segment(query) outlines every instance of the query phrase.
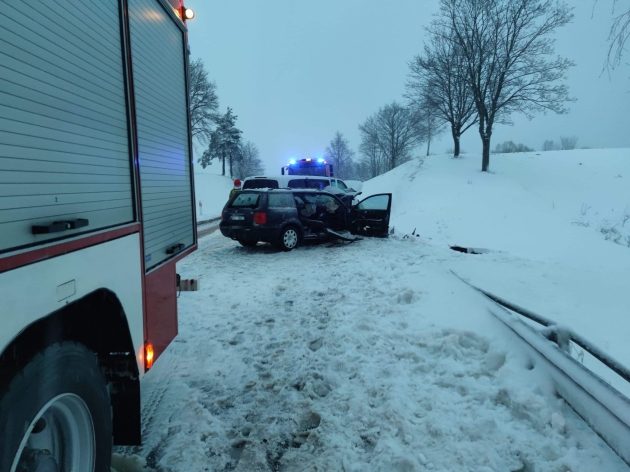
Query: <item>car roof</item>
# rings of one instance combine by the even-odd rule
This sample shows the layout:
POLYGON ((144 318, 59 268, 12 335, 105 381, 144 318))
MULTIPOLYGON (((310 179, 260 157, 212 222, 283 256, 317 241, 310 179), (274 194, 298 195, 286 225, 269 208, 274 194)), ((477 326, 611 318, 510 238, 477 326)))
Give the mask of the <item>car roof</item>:
POLYGON ((298 193, 321 194, 325 194, 335 196, 339 195, 330 192, 316 189, 309 189, 287 188, 255 188, 253 189, 245 189, 240 191, 240 193, 298 193))
POLYGON ((297 175, 280 175, 278 176, 253 176, 247 177, 242 181, 244 182, 258 179, 263 180, 276 180, 280 182, 287 182, 291 180, 303 179, 308 180, 332 180, 330 179, 343 180, 336 177, 324 176, 297 175))

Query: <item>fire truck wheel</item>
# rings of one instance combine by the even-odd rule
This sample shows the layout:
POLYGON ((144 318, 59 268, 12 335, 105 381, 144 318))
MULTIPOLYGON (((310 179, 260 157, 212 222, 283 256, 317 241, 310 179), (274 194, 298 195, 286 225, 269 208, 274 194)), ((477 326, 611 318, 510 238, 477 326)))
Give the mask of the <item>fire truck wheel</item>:
POLYGON ((2 434, 0 445, 0 470, 13 472, 36 471, 51 471, 55 472, 82 471, 109 472, 112 452, 112 420, 110 402, 106 382, 95 355, 84 346, 73 342, 64 342, 50 346, 33 358, 11 381, 6 389, 0 393, 0 430, 2 434))

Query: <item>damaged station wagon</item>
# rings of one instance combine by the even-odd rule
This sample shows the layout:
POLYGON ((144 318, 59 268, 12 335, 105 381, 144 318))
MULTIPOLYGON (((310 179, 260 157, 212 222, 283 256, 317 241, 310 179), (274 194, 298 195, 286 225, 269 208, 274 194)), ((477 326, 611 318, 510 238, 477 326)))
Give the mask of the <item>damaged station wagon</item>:
POLYGON ((261 189, 259 190, 245 190, 237 193, 228 201, 223 210, 220 226, 221 233, 247 247, 253 247, 259 242, 270 243, 286 251, 290 251, 306 240, 321 240, 340 239, 350 241, 357 239, 355 235, 387 237, 389 230, 389 222, 391 206, 391 193, 378 194, 367 197, 355 205, 348 205, 335 195, 327 192, 304 189, 261 189))

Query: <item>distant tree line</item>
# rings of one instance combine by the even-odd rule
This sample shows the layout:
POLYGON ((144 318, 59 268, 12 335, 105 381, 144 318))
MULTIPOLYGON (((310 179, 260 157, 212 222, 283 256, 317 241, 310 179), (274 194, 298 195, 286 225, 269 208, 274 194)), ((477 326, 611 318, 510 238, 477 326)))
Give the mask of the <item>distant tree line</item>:
POLYGON ((236 126, 237 116, 229 106, 223 114, 219 112, 219 102, 216 90, 216 84, 208 79, 208 75, 201 58, 191 62, 189 66, 189 103, 191 119, 191 132, 194 143, 205 148, 198 161, 204 169, 216 159, 222 163, 222 176, 228 173, 231 178, 243 178, 247 176, 264 172, 257 147, 252 142, 243 140, 241 130, 236 126))
POLYGON ((515 143, 510 140, 502 143, 497 144, 494 151, 496 153, 511 153, 530 152, 534 150, 521 143, 515 143))
POLYGON ((574 136, 566 136, 560 138, 558 142, 551 140, 545 140, 543 144, 543 151, 564 150, 572 150, 577 148, 578 137, 574 136))

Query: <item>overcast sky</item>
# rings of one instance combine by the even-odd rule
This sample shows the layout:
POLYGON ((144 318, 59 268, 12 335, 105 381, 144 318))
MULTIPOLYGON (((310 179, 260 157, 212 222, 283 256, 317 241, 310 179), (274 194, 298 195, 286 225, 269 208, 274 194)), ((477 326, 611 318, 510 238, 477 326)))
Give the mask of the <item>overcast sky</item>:
MULTIPOLYGON (((290 157, 321 156, 337 129, 345 136, 356 152, 360 141, 358 125, 382 106, 395 100, 402 102, 409 61, 422 50, 424 31, 438 7, 438 0, 188 0, 187 5, 196 11, 196 19, 188 24, 192 59, 201 58, 217 87, 222 112, 227 105, 233 108, 245 137, 259 147, 267 173, 279 173, 280 168, 290 157)), ((573 0, 575 20, 558 33, 557 50, 577 63, 569 72, 570 93, 576 99, 567 115, 539 115, 531 121, 514 115, 514 126, 497 126, 493 135, 493 146, 508 139, 540 150, 543 140, 575 135, 579 137, 578 145, 592 147, 630 147, 630 67, 625 66, 609 75, 601 72, 608 47, 607 36, 611 21, 611 0, 573 0)), ((471 128, 462 139, 463 152, 480 152, 478 130, 471 128)), ((432 148, 437 153, 446 152, 452 145, 446 133, 432 148)))

